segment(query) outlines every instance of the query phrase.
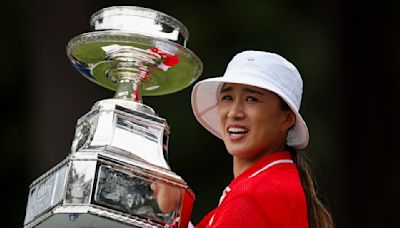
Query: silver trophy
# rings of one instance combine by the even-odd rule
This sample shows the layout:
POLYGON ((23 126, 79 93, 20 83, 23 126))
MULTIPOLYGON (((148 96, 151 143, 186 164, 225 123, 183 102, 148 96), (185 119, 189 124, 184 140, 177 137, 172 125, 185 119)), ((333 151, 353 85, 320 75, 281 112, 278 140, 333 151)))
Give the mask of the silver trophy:
POLYGON ((115 98, 97 101, 90 111, 78 120, 70 154, 64 160, 37 179, 30 186, 24 227, 52 228, 57 227, 113 228, 140 227, 187 227, 190 217, 195 196, 185 181, 170 169, 167 158, 169 130, 166 120, 158 116, 151 107, 144 105, 141 101, 141 96, 161 95, 175 92, 187 87, 198 78, 202 71, 202 64, 199 58, 186 47, 188 32, 184 25, 174 18, 163 13, 147 8, 127 6, 105 8, 93 14, 90 21, 92 32, 82 34, 71 39, 67 46, 67 54, 74 67, 88 79, 108 89, 116 91, 115 98))

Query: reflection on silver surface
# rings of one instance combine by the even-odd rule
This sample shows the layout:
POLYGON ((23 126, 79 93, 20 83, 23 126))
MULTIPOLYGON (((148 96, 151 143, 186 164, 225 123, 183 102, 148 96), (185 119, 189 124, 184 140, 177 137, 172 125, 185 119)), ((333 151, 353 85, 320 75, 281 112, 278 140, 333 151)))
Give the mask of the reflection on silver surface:
POLYGON ((31 184, 24 227, 29 228, 80 227, 103 228, 116 227, 120 228, 135 227, 187 227, 190 217, 194 198, 194 194, 186 183, 170 169, 167 158, 169 134, 169 128, 166 120, 158 116, 151 107, 142 104, 141 95, 161 95, 175 92, 187 87, 199 77, 202 71, 202 64, 199 58, 185 46, 188 36, 187 29, 176 19, 160 12, 140 7, 108 7, 95 13, 91 19, 92 32, 81 34, 71 39, 67 46, 67 55, 74 67, 88 79, 106 88, 116 91, 114 98, 96 102, 91 111, 78 120, 70 154, 63 162, 56 166, 31 184))
MULTIPOLYGON (((74 153, 64 161, 34 182, 30 189, 24 227, 28 228, 33 227, 47 228, 62 227, 84 227, 90 225, 94 228, 107 228, 114 223, 111 227, 123 227, 127 224, 136 227, 179 227, 189 220, 194 197, 193 193, 182 179, 171 171, 159 168, 148 163, 136 160, 136 165, 114 160, 100 150, 93 151, 78 152, 74 153), (104 221, 106 217, 109 221, 104 221)), ((125 160, 129 163, 134 160, 125 160)))
POLYGON ((117 91, 121 85, 120 81, 127 80, 134 82, 133 93, 127 93, 128 96, 136 96, 135 91, 139 91, 138 95, 161 95, 176 92, 188 86, 196 80, 201 74, 203 67, 202 63, 198 57, 186 47, 189 34, 185 26, 176 19, 161 12, 146 8, 127 6, 107 7, 93 14, 91 20, 92 32, 81 34, 71 39, 67 46, 67 55, 75 68, 88 79, 106 88, 117 91))
POLYGON ((176 200, 174 205, 169 205, 170 210, 167 212, 162 211, 154 197, 154 193, 150 186, 154 181, 144 179, 131 173, 122 172, 114 170, 105 166, 101 166, 99 170, 95 196, 95 203, 129 213, 129 214, 139 216, 145 218, 151 218, 163 224, 171 224, 172 222, 180 201, 182 198, 182 192, 179 190, 174 191, 176 200))
POLYGON ((96 161, 72 161, 71 164, 71 168, 69 172, 68 178, 67 189, 65 198, 67 203, 76 204, 88 204, 89 202, 93 180, 94 175, 96 167, 96 161))
MULTIPOLYGON (((171 59, 175 58, 179 61, 165 68, 165 64, 159 64, 151 65, 152 61, 134 62, 134 67, 125 72, 131 72, 135 74, 144 74, 149 73, 152 77, 146 77, 137 87, 141 96, 150 96, 168 94, 179 91, 187 87, 195 81, 201 74, 203 66, 198 57, 191 51, 178 44, 155 38, 151 39, 148 37, 137 34, 137 35, 114 31, 97 31, 95 32, 85 33, 71 39, 67 47, 67 53, 70 60, 74 67, 84 76, 91 81, 110 90, 116 91, 119 85, 115 80, 110 78, 108 72, 111 71, 121 71, 121 61, 117 59, 108 59, 107 54, 103 48, 115 44, 123 46, 130 46, 134 48, 139 48, 145 51, 154 54, 159 53, 162 57, 158 62, 166 63, 171 59), (140 65, 146 66, 146 70, 135 67, 140 65)), ((136 56, 138 52, 134 52, 130 54, 136 56)))
POLYGON ((116 152, 122 155, 140 159, 169 170, 167 157, 169 130, 166 120, 150 113, 150 109, 144 109, 145 105, 141 104, 135 109, 127 105, 119 99, 107 99, 96 103, 93 107, 91 111, 78 120, 74 138, 71 148, 71 152, 76 152, 82 150, 110 147, 114 148, 116 152))
POLYGON ((64 188, 66 172, 68 167, 65 165, 60 169, 54 172, 46 178, 41 181, 35 185, 30 189, 29 194, 25 222, 32 220, 36 216, 44 212, 52 207, 57 204, 61 202, 64 188))
POLYGON ((131 6, 116 6, 103 9, 93 14, 90 20, 90 23, 93 30, 118 30, 135 33, 171 40, 185 46, 189 35, 187 28, 180 22, 174 18, 161 12, 147 8, 131 6))
POLYGON ((143 124, 125 119, 120 117, 117 117, 116 127, 127 131, 132 132, 141 137, 149 141, 151 141, 158 144, 160 140, 160 132, 162 132, 162 129, 157 129, 154 127, 147 126, 143 124))
POLYGON ((165 157, 163 153, 163 137, 169 137, 166 135, 164 135, 164 126, 148 121, 143 121, 137 117, 134 119, 128 118, 120 115, 116 115, 116 126, 114 130, 114 136, 110 144, 111 146, 122 149, 129 152, 134 155, 150 163, 164 168, 169 169, 169 166, 165 157))
POLYGON ((96 131, 99 115, 99 114, 98 110, 93 110, 88 113, 79 119, 77 124, 76 126, 75 135, 72 143, 71 150, 73 152, 83 149, 89 148, 93 138, 96 131))

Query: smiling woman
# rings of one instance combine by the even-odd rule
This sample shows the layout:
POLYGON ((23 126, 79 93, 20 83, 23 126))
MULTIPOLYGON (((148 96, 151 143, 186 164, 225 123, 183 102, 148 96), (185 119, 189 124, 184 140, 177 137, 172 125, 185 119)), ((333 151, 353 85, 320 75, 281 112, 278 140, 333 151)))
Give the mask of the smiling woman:
POLYGON ((221 135, 228 152, 233 156, 235 164, 234 174, 236 176, 246 169, 263 156, 269 152, 284 150, 287 132, 295 123, 295 116, 291 110, 286 111, 280 110, 280 98, 275 94, 267 90, 252 86, 239 84, 225 83, 221 91, 220 98, 217 106, 218 114, 221 126, 221 135))
POLYGON ((236 55, 229 64, 224 75, 220 77, 203 80, 195 85, 192 92, 192 106, 195 117, 205 128, 223 141, 229 154, 233 156, 233 167, 234 179, 225 189, 222 195, 218 206, 207 215, 203 219, 196 227, 285 227, 289 228, 298 227, 327 228, 333 226, 330 214, 318 198, 308 167, 302 158, 302 154, 299 150, 307 148, 309 137, 307 126, 299 112, 302 95, 303 83, 300 75, 295 66, 279 55, 272 53, 260 51, 245 51, 236 55))

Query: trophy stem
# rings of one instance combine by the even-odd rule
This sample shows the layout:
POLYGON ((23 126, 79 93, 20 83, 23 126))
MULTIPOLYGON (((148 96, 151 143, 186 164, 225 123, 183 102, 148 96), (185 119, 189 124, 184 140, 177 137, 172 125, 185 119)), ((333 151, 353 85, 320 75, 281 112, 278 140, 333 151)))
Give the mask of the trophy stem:
POLYGON ((135 80, 124 79, 118 81, 118 85, 114 98, 128 100, 140 103, 142 103, 142 100, 140 95, 139 95, 137 82, 133 81, 135 80))

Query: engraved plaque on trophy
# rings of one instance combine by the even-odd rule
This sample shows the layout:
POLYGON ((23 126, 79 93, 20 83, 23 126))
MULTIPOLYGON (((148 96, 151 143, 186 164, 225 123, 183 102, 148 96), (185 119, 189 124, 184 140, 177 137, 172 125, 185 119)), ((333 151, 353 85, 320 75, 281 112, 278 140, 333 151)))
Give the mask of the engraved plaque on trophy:
POLYGON ((114 97, 96 102, 88 113, 78 119, 70 154, 61 162, 33 182, 30 187, 24 227, 52 228, 57 227, 125 228, 130 227, 188 227, 195 195, 184 180, 170 169, 167 158, 169 130, 166 120, 156 114, 152 108, 142 103, 141 96, 156 96, 176 92, 187 87, 198 78, 202 71, 202 64, 199 58, 186 47, 188 32, 185 26, 173 17, 151 9, 131 6, 117 6, 103 9, 93 14, 90 21, 93 32, 84 33, 71 39, 67 46, 67 54, 74 67, 89 80, 101 86, 116 92, 114 97))

